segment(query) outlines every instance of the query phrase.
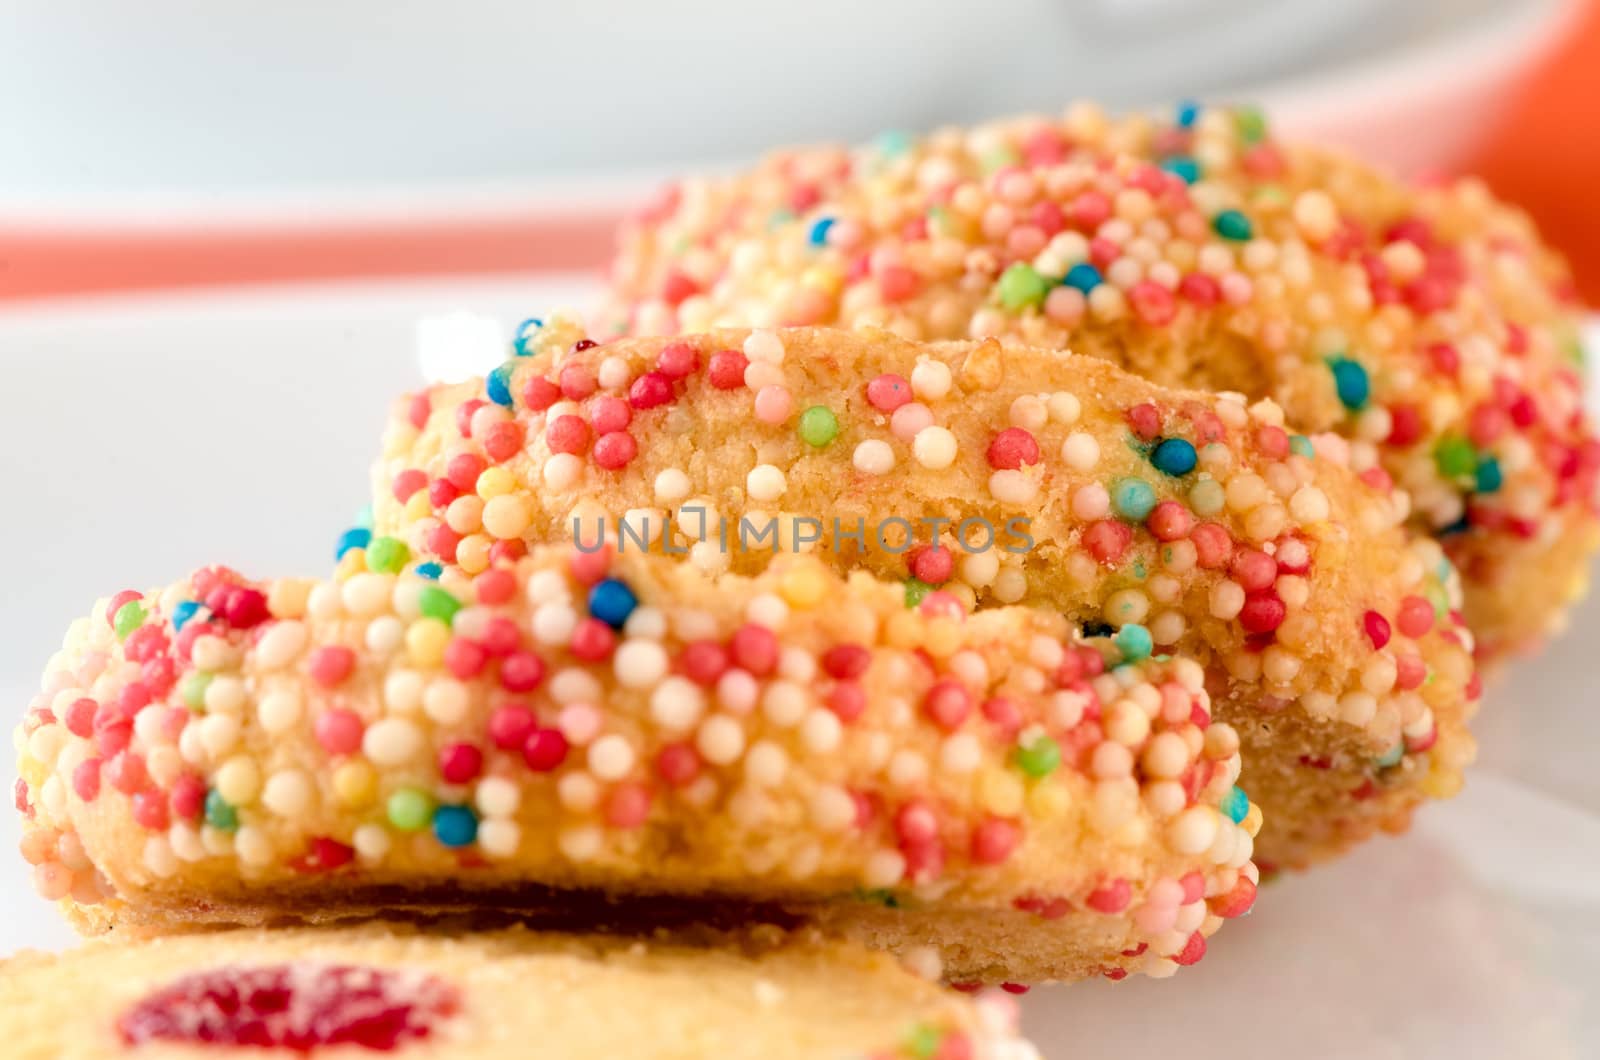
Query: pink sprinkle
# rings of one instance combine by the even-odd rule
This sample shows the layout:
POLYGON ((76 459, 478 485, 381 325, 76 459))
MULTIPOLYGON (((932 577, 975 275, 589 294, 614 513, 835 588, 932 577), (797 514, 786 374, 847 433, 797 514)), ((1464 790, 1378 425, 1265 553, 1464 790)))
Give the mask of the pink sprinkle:
POLYGON ((559 374, 559 384, 561 392, 568 399, 580 401, 590 396, 596 390, 596 381, 587 368, 579 364, 567 364, 559 374))
MULTIPOLYGON (((511 600, 516 591, 516 578, 510 571, 497 568, 482 572, 475 581, 474 585, 479 603, 489 606, 494 606, 506 603, 511 600)), ((502 620, 508 625, 510 620, 502 620)))
POLYGON ((586 745, 593 741, 600 733, 604 720, 598 708, 588 704, 580 703, 566 705, 557 716, 557 726, 571 744, 586 745))
POLYGON ((658 774, 665 782, 674 787, 683 787, 691 782, 699 775, 701 768, 700 757, 693 747, 685 743, 674 743, 663 747, 656 757, 656 769, 658 774))
POLYGON ((990 466, 996 469, 1019 469, 1024 466, 1038 463, 1040 459, 1040 448, 1033 434, 1023 428, 1011 427, 998 433, 988 447, 987 455, 990 466))
POLYGON ((934 415, 931 409, 919 402, 910 402, 894 410, 891 416, 890 428, 895 437, 905 442, 911 442, 919 432, 934 423, 934 415))
POLYGON ((103 769, 105 780, 122 793, 131 795, 141 790, 148 784, 149 778, 143 757, 132 751, 122 751, 108 761, 103 769))
POLYGON ((636 782, 625 782, 617 785, 606 800, 605 815, 607 823, 615 828, 630 829, 642 825, 648 817, 651 804, 651 796, 648 789, 636 782))
POLYGON ((1401 690, 1412 690, 1420 686, 1427 676, 1427 664, 1417 655, 1408 653, 1396 657, 1397 669, 1396 687, 1401 690))
POLYGON ((1125 878, 1118 877, 1108 883, 1104 884, 1089 894, 1085 902, 1089 908, 1100 913, 1110 915, 1121 913, 1128 905, 1131 899, 1131 886, 1125 878))
POLYGON ((1097 191, 1085 191, 1077 196, 1071 204, 1070 213, 1073 224, 1083 231, 1092 231, 1109 219, 1111 212, 1111 204, 1106 195, 1097 191))
POLYGON ((1256 443, 1264 455, 1273 460, 1281 460, 1288 456, 1290 450, 1288 434, 1280 427, 1269 425, 1264 425, 1256 431, 1256 443))
POLYGON ((576 580, 585 585, 592 585, 605 577, 612 559, 612 548, 609 544, 602 547, 585 551, 574 549, 569 564, 572 575, 576 580))
POLYGON ((735 663, 755 676, 762 677, 770 675, 776 668, 779 651, 778 641, 772 631, 763 626, 753 623, 747 623, 734 634, 729 643, 729 652, 735 663))
POLYGON ((447 525, 441 523, 429 532, 426 539, 426 548, 443 562, 454 562, 461 537, 447 525))
POLYGON ((547 425, 545 433, 546 443, 553 453, 582 454, 587 447, 590 433, 589 426, 578 415, 566 414, 557 417, 547 425))
POLYGON ((481 645, 457 635, 445 646, 444 663, 453 676, 463 681, 471 679, 479 674, 486 665, 488 654, 481 645))
POLYGON ((1227 565, 1231 561, 1233 550, 1233 542, 1227 530, 1218 523, 1206 522, 1198 525, 1190 532, 1190 539, 1196 547, 1198 565, 1204 569, 1218 569, 1227 565))
POLYGON ((1363 623, 1364 629, 1374 649, 1382 649, 1389 641, 1391 637, 1391 628, 1389 623, 1378 611, 1370 610, 1363 615, 1363 623))
POLYGON ((420 392, 412 396, 408 404, 408 410, 407 414, 409 422, 419 431, 425 428, 431 409, 431 401, 428 392, 420 392))
POLYGON ((897 836, 903 844, 922 845, 938 839, 939 822, 936 814, 928 804, 920 801, 913 801, 906 804, 897 812, 894 823, 897 836))
POLYGON ((615 647, 616 633, 604 622, 591 616, 581 620, 574 629, 568 648, 575 657, 586 662, 599 662, 609 658, 615 647))
POLYGON ((549 772, 557 768, 565 759, 568 749, 568 743, 564 735, 556 728, 537 729, 529 735, 523 749, 524 762, 534 772, 549 772))
POLYGON ((1192 518, 1189 512, 1181 502, 1174 500, 1166 500, 1157 504, 1147 519, 1147 525, 1151 533, 1159 540, 1166 542, 1177 541, 1188 535, 1192 525, 1192 518))
POLYGON ((917 293, 920 283, 916 274, 910 269, 903 266, 891 266, 878 271, 877 277, 882 298, 887 303, 896 303, 909 299, 917 293))
POLYGON ((1120 562, 1132 542, 1133 532, 1129 526, 1117 520, 1100 520, 1090 525, 1083 535, 1083 545, 1099 563, 1112 567, 1120 562))
POLYGON ((600 467, 607 470, 619 470, 632 461, 637 454, 637 442, 631 434, 625 431, 613 431, 602 436, 595 442, 593 456, 594 462, 600 467))
POLYGON ((165 831, 170 822, 170 815, 167 801, 161 792, 153 791, 143 791, 133 795, 131 802, 132 815, 136 823, 148 831, 165 831))
POLYGON ((589 417, 595 433, 602 434, 625 429, 631 422, 632 411, 627 401, 611 396, 597 396, 591 402, 589 408, 589 417))
MULTIPOLYGON (((455 413, 455 423, 459 434, 464 438, 473 436, 472 424, 477 412, 488 405, 484 400, 475 398, 464 402, 458 407, 455 413)), ((427 413, 424 411, 422 423, 413 423, 420 430, 426 424, 427 413)))
POLYGON ((397 474, 392 485, 392 491, 395 499, 401 503, 405 503, 412 495, 427 486, 427 476, 422 470, 413 468, 404 470, 397 474))
POLYGON ((94 729, 94 720, 99 704, 92 698, 82 697, 70 704, 64 714, 63 723, 72 734, 85 739, 92 737, 94 729))
POLYGON ((953 573, 954 563, 953 552, 948 548, 929 546, 917 546, 908 555, 908 565, 911 572, 917 579, 931 585, 941 585, 948 581, 953 573))
POLYGON ((981 712, 985 719, 999 728, 1002 734, 1008 737, 1020 730, 1022 726, 1022 714, 1020 706, 1013 700, 1002 696, 994 696, 984 701, 981 707, 981 712))
POLYGON ((319 743, 330 755, 344 755, 353 753, 361 747, 364 725, 360 717, 350 710, 335 708, 324 712, 317 717, 314 723, 314 731, 319 743))
POLYGON ((640 375, 631 385, 629 391, 629 403, 636 409, 644 410, 660 406, 672 400, 673 396, 673 388, 671 380, 659 371, 652 371, 640 375))
POLYGON ((545 670, 544 664, 538 656, 526 651, 516 651, 505 657, 501 664, 500 677, 501 683, 508 691, 517 692, 529 691, 537 687, 542 681, 545 670))
POLYGON ((559 387, 546 378, 536 376, 529 379, 524 388, 523 395, 523 403, 530 411, 543 412, 563 397, 559 387))
POLYGON ((1151 280, 1142 280, 1134 285, 1129 293, 1130 301, 1141 320, 1148 325, 1160 327, 1171 323, 1176 315, 1176 304, 1172 293, 1164 287, 1151 280))
POLYGON ((1272 557, 1258 550, 1246 549, 1234 558, 1231 568, 1232 575, 1246 591, 1260 591, 1272 586, 1278 575, 1278 565, 1272 557))
POLYGON ((1181 966, 1189 966, 1199 962, 1204 956, 1206 952, 1206 939, 1200 931, 1195 931, 1188 939, 1183 949, 1171 958, 1175 963, 1181 966))
POLYGON ((912 393, 909 381, 898 375, 885 373, 870 381, 867 387, 867 397, 870 404, 881 411, 891 412, 912 400, 912 393))
POLYGON ((1247 593, 1245 602, 1239 616, 1240 623, 1247 632, 1254 634, 1268 633, 1277 629, 1282 623, 1286 615, 1286 606, 1273 589, 1264 589, 1247 593))
POLYGON ((472 744, 462 742, 448 745, 440 751, 439 762, 439 770, 442 779, 451 784, 466 784, 478 776, 482 768, 483 758, 482 752, 472 744))
POLYGON ((698 368, 699 360, 698 355, 692 346, 681 342, 676 342, 664 347, 657 358, 657 369, 662 375, 671 380, 683 379, 691 374, 698 368))
POLYGON ((1412 595, 1402 599, 1397 615, 1396 624, 1401 634, 1414 639, 1422 637, 1434 626, 1434 611, 1432 605, 1424 598, 1412 595))
POLYGON ((678 662, 685 676, 703 686, 713 686, 730 666, 727 649, 714 641, 702 640, 687 644, 680 654, 678 662))
POLYGON ((1062 285, 1054 288, 1047 294, 1044 305, 1044 313, 1050 320, 1067 327, 1076 326, 1082 319, 1087 309, 1087 300, 1082 292, 1073 287, 1062 285))
POLYGON ((326 645, 313 650, 308 661, 308 670, 313 680, 324 687, 333 687, 343 682, 352 672, 356 661, 354 651, 341 645, 326 645))
POLYGON ((172 813, 182 820, 192 820, 200 816, 203 811, 207 792, 205 783, 197 775, 185 773, 175 780, 169 794, 172 813))
POLYGON ((93 802, 99 794, 102 775, 102 760, 98 758, 87 758, 73 770, 72 783, 74 792, 83 802, 93 802))
POLYGON ((791 392, 786 386, 779 384, 769 384, 758 391, 754 403, 755 416, 761 422, 772 425, 777 425, 786 421, 792 413, 793 399, 791 392))
POLYGON ((935 723, 947 731, 953 731, 959 728, 969 715, 973 705, 971 693, 959 682, 947 679, 936 683, 924 697, 923 709, 935 723))
POLYGON ((972 838, 971 853, 973 859, 977 864, 993 865, 1002 863, 1008 859, 1021 840, 1021 827, 1009 819, 991 817, 984 821, 975 831, 972 838))
POLYGON ((744 354, 740 350, 728 349, 717 352, 710 358, 708 374, 711 383, 716 389, 727 390, 737 389, 744 386, 744 377, 748 362, 744 354))
POLYGON ((487 466, 483 458, 473 453, 460 453, 449 459, 446 468, 446 478, 458 489, 464 493, 475 490, 477 481, 487 466))
POLYGON ((496 463, 502 463, 516 455, 521 450, 524 440, 524 430, 521 424, 511 420, 503 420, 492 425, 485 434, 483 445, 488 456, 496 463))
POLYGON ((1144 441, 1151 441, 1159 435, 1161 428, 1161 417, 1159 411, 1154 404, 1146 402, 1131 407, 1127 410, 1126 417, 1136 436, 1144 441))
POLYGON ((866 694, 857 682, 850 680, 840 680, 829 692, 827 698, 827 706, 842 722, 849 723, 858 719, 866 708, 866 694))
POLYGON ((511 703, 496 708, 489 717, 488 730, 490 738, 496 747, 503 750, 514 750, 522 747, 534 730, 535 720, 531 710, 519 704, 511 703))

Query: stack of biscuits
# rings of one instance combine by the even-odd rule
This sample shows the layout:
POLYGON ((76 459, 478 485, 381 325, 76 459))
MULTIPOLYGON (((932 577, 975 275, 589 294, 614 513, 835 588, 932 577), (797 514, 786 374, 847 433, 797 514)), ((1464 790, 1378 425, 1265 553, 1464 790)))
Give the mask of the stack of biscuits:
POLYGON ((1254 109, 1195 107, 1114 120, 1083 104, 1059 115, 775 154, 747 175, 685 181, 625 223, 605 305, 587 325, 561 315, 525 321, 504 363, 484 377, 400 397, 374 469, 371 518, 342 536, 332 577, 258 580, 212 565, 164 588, 116 593, 71 627, 17 733, 22 846, 37 888, 95 940, 69 955, 16 957, 0 973, 0 1028, 20 1058, 190 1056, 230 1044, 328 1055, 1008 1058, 1031 1057, 1007 994, 1034 982, 1171 974, 1202 959, 1220 927, 1250 911, 1264 876, 1329 859, 1461 787, 1480 667, 1558 634, 1600 539, 1600 448, 1583 413, 1571 280, 1524 219, 1472 181, 1409 186, 1331 152, 1279 144, 1254 109))

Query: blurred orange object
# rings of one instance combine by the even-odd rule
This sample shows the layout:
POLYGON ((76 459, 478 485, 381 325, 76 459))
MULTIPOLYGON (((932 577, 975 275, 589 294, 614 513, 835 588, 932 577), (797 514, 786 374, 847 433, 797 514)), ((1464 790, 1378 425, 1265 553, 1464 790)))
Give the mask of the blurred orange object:
POLYGON ((1466 164, 1462 171, 1482 174, 1501 198, 1521 204, 1534 216, 1546 238, 1568 255, 1584 298, 1592 306, 1600 306, 1600 153, 1600 0, 1592 0, 1570 34, 1519 93, 1478 156, 1466 164))

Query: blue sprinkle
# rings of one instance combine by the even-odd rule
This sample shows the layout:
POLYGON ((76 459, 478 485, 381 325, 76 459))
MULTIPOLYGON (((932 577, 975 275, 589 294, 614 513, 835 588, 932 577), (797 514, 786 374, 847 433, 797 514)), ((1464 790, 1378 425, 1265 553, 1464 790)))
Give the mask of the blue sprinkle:
POLYGON ((1155 490, 1146 482, 1140 478, 1127 477, 1115 480, 1111 493, 1112 505, 1117 514, 1128 522, 1142 522, 1149 514, 1156 504, 1155 490))
POLYGON ((1370 387, 1367 372, 1360 363, 1340 356, 1329 361, 1329 367, 1333 374, 1337 393, 1341 402, 1347 409, 1356 410, 1364 406, 1368 399, 1370 387))
POLYGON ((544 322, 538 318, 528 318, 520 323, 516 329, 513 341, 513 350, 516 356, 528 356, 527 344, 533 337, 532 333, 542 329, 544 322))
POLYGON ((1075 288, 1087 295, 1104 281, 1099 269, 1085 261, 1074 265, 1069 269, 1062 281, 1063 285, 1075 288))
POLYGON ((1191 128, 1196 122, 1201 110, 1200 103, 1190 100, 1185 100, 1178 104, 1176 116, 1177 125, 1182 128, 1191 128))
POLYGON ((835 219, 831 217, 823 217, 814 223, 808 235, 809 243, 813 246, 821 246, 825 244, 829 232, 835 223, 835 219))
POLYGON ((427 562, 418 565, 414 568, 414 572, 421 577, 432 580, 437 580, 442 573, 442 565, 437 562, 427 562))
POLYGON ((1200 179, 1200 168, 1198 163, 1195 159, 1184 156, 1177 156, 1161 162, 1161 168, 1182 178, 1186 184, 1194 184, 1200 179))
POLYGON ((1185 439, 1177 438, 1168 438, 1157 444, 1151 454, 1150 461, 1157 469, 1170 476, 1182 476, 1193 470, 1197 463, 1197 455, 1193 445, 1185 439))
POLYGON ((486 379, 486 390, 488 398, 496 404, 507 408, 512 407, 511 376, 515 366, 515 361, 507 361, 493 370, 486 379))
POLYGON ((1145 626, 1138 624, 1129 624, 1119 629, 1113 640, 1122 653, 1125 662, 1136 662, 1147 658, 1153 650, 1153 637, 1145 626))
POLYGON ((363 527, 354 527, 347 530, 339 537, 336 548, 336 559, 341 558, 352 549, 359 548, 366 548, 370 542, 372 535, 371 530, 363 527))
POLYGON ((448 847, 462 847, 472 844, 476 839, 478 828, 478 820, 473 811, 466 806, 442 805, 435 810, 432 823, 433 833, 440 843, 448 847))
POLYGON ((914 142, 913 136, 909 132, 902 130, 888 130, 881 133, 876 139, 874 145, 884 156, 895 157, 903 154, 910 149, 914 142))
POLYGON ((1480 493, 1492 493, 1498 491, 1501 487, 1503 479, 1502 472, 1497 459, 1491 456, 1486 456, 1479 461, 1476 470, 1476 491, 1480 493))
POLYGON ((1388 768, 1398 764, 1404 756, 1404 742, 1400 741, 1382 755, 1373 760, 1375 766, 1379 768, 1388 768))
POLYGON ((1314 458, 1315 454, 1314 447, 1309 438, 1300 434, 1290 434, 1289 439, 1290 452, 1309 458, 1314 458))
POLYGON ((1233 786, 1223 798, 1219 807, 1235 824, 1240 824, 1248 814, 1249 808, 1249 800, 1246 794, 1238 786, 1233 786))
POLYGON ((200 602, 192 600, 186 600, 179 603, 173 608, 171 620, 175 632, 180 632, 187 623, 193 619, 203 606, 200 602))
POLYGON ((608 578, 596 583, 590 591, 588 601, 589 613, 614 629, 620 629, 637 606, 638 601, 631 589, 622 581, 608 578))

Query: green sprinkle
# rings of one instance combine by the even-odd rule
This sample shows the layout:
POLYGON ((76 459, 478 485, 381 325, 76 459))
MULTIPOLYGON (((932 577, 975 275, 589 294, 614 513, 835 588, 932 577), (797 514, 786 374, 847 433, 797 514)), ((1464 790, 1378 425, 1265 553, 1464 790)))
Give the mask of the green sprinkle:
POLYGON ((1240 138, 1247 144, 1256 144, 1265 138, 1267 133, 1267 123, 1263 112, 1255 106, 1245 105, 1235 108, 1235 123, 1240 138))
POLYGON ((1437 467, 1441 475, 1450 479, 1463 479, 1476 477, 1477 459, 1473 447, 1466 439, 1459 436, 1447 436, 1439 441, 1435 448, 1434 455, 1437 467))
POLYGON ((1400 741, 1382 755, 1373 760, 1373 764, 1379 768, 1387 768, 1397 765, 1404 756, 1404 741, 1400 741))
POLYGON ((986 152, 979 159, 985 175, 991 174, 1000 169, 1017 164, 1021 158, 1015 150, 1005 146, 1000 146, 986 152))
POLYGON ((1137 662, 1149 657, 1153 649, 1153 637, 1145 626, 1136 623, 1123 626, 1112 640, 1121 651, 1125 662, 1137 662))
POLYGON ((881 154, 891 158, 904 154, 915 145, 915 138, 910 132, 903 130, 886 130, 877 136, 873 145, 881 154))
POLYGON ((1436 582, 1429 581, 1423 586, 1423 594, 1433 607, 1436 622, 1443 621, 1449 611, 1450 606, 1447 594, 1443 585, 1436 582))
POLYGON ((397 538, 385 536, 373 539, 366 550, 366 562, 369 570, 378 573, 399 573, 410 558, 409 548, 397 538))
POLYGON ((207 825, 220 831, 233 832, 238 828, 237 812, 234 807, 225 801, 217 790, 213 789, 207 793, 204 805, 204 814, 207 825))
POLYGON ((371 530, 375 523, 375 517, 373 507, 370 503, 361 508, 357 513, 355 518, 354 525, 364 529, 371 530))
POLYGON ((817 405, 806 409, 799 418, 798 431, 803 441, 816 448, 821 448, 827 445, 837 436, 838 430, 837 418, 827 406, 817 405))
POLYGON ((998 292, 1002 307, 1013 312, 1042 304, 1052 285, 1030 265, 1025 262, 1016 262, 1007 268, 998 281, 998 292))
POLYGON ((905 607, 916 607, 935 587, 914 577, 908 579, 905 583, 905 607))
POLYGON ((1248 218, 1238 210, 1228 209, 1220 212, 1213 220, 1213 226, 1216 232, 1224 238, 1236 241, 1247 241, 1252 238, 1253 228, 1248 218))
POLYGON ((203 710, 206 692, 213 679, 213 674, 196 671, 185 677, 180 685, 180 694, 186 706, 193 711, 203 710))
POLYGON ((1309 458, 1314 458, 1315 454, 1313 444, 1306 436, 1292 433, 1289 437, 1290 450, 1294 453, 1309 458))
POLYGON ((885 889, 861 889, 854 892, 855 899, 860 901, 884 906, 885 908, 894 909, 900 908, 901 903, 899 897, 892 891, 885 889))
POLYGON ((1013 755, 1016 766, 1030 776, 1036 778, 1041 778, 1049 775, 1059 767, 1061 760, 1060 748, 1056 741, 1047 735, 1040 735, 1026 745, 1019 746, 1013 755))
POLYGON ((387 815, 391 824, 400 831, 411 832, 421 831, 430 825, 434 809, 433 800, 428 794, 418 788, 402 788, 392 793, 387 802, 387 815))
POLYGON ((115 614, 113 624, 114 631, 120 640, 124 640, 135 630, 141 627, 148 616, 148 612, 139 600, 130 600, 122 605, 115 614))
POLYGON ((931 1060, 939 1051, 943 1038, 943 1033, 939 1028, 927 1023, 918 1023, 912 1027, 903 1042, 903 1052, 918 1060, 931 1060))
POLYGON ((448 626, 452 624, 454 617, 463 605, 450 592, 437 586, 430 586, 422 588, 418 598, 419 608, 422 615, 436 619, 448 626))
POLYGON ((1111 493, 1113 507, 1117 514, 1126 521, 1133 522, 1144 521, 1156 504, 1155 490, 1141 478, 1125 477, 1114 481, 1111 493))

